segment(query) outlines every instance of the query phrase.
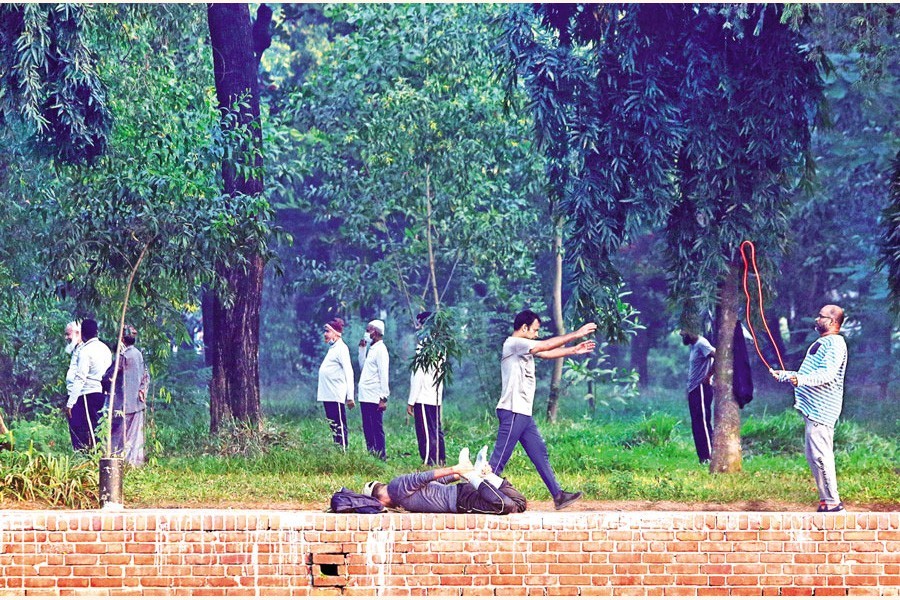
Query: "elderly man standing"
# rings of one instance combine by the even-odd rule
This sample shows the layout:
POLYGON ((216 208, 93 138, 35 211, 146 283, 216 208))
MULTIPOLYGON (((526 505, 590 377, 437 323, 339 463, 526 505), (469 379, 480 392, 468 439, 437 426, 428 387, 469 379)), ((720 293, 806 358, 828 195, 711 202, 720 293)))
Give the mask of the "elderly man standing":
POLYGON ((382 320, 371 320, 366 327, 366 335, 371 342, 370 346, 364 336, 359 345, 359 361, 362 369, 358 386, 358 397, 367 449, 381 459, 386 461, 386 446, 383 425, 383 417, 390 393, 389 384, 389 353, 383 341, 385 326, 382 320))
POLYGON ((844 320, 844 309, 835 305, 825 305, 820 310, 813 326, 820 336, 809 348, 798 371, 769 370, 778 382, 790 382, 794 387, 795 401, 794 406, 803 416, 805 424, 805 454, 817 486, 820 500, 817 512, 839 512, 845 510, 839 498, 833 447, 834 428, 842 409, 845 373, 848 357, 847 343, 839 332, 844 320))
POLYGON ((135 347, 137 331, 132 325, 126 325, 123 337, 123 346, 120 358, 120 372, 117 383, 111 422, 114 451, 116 455, 121 455, 131 466, 142 466, 145 460, 144 453, 144 417, 146 406, 146 397, 149 385, 149 375, 140 350, 135 347))
POLYGON ((342 318, 335 318, 324 325, 324 341, 330 345, 318 372, 317 400, 322 404, 333 435, 333 442, 346 451, 348 444, 348 435, 346 409, 354 408, 354 375, 348 347, 341 337, 345 324, 342 318))
POLYGON ((72 433, 74 450, 93 448, 96 443, 96 432, 101 411, 104 405, 104 396, 101 385, 102 377, 112 363, 111 353, 109 349, 98 337, 98 325, 94 319, 85 319, 81 324, 82 345, 79 349, 66 408, 72 433))
MULTIPOLYGON (((80 324, 76 321, 72 321, 67 324, 65 328, 65 338, 67 342, 65 348, 65 352, 71 356, 68 369, 65 378, 67 399, 71 392, 74 384, 79 350, 82 344, 80 324)), ((77 436, 71 420, 67 418, 69 429, 70 437, 74 450, 79 448, 77 436)))
MULTIPOLYGON (((425 465, 432 466, 445 464, 445 444, 441 417, 443 394, 443 386, 435 383, 436 368, 427 369, 416 369, 411 375, 407 414, 414 417, 419 453, 425 465)), ((417 329, 421 329, 432 313, 427 311, 417 314, 417 329)), ((415 351, 419 352, 420 346, 415 351)))

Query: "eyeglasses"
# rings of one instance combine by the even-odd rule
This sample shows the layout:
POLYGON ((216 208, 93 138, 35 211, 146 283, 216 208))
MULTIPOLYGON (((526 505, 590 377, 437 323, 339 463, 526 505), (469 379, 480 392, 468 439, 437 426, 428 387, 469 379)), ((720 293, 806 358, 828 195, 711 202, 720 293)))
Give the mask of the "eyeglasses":
POLYGON ((825 315, 820 314, 816 317, 818 318, 827 319, 831 319, 832 317, 825 315))

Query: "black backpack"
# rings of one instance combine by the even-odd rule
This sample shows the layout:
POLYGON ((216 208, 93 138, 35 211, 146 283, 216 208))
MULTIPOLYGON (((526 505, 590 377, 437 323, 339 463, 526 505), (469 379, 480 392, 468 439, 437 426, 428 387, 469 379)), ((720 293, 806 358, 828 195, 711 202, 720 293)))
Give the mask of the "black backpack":
POLYGON ((330 505, 331 512, 338 513, 353 513, 374 514, 382 512, 384 508, 380 501, 370 496, 354 492, 344 487, 342 487, 339 491, 335 492, 331 498, 330 505))

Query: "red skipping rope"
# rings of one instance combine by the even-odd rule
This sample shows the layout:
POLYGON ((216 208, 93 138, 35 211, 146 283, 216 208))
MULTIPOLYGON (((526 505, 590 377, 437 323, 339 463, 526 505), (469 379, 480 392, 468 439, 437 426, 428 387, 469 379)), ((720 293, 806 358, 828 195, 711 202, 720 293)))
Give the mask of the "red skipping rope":
POLYGON ((756 261, 756 254, 755 247, 752 241, 746 240, 740 244, 740 251, 744 266, 743 275, 743 287, 746 299, 746 322, 751 334, 757 353, 764 364, 771 369, 771 367, 763 355, 760 349, 756 334, 752 325, 751 316, 751 298, 748 286, 748 281, 749 269, 751 262, 753 268, 758 290, 759 310, 761 318, 767 333, 776 353, 781 369, 785 369, 783 361, 773 335, 769 328, 765 317, 763 305, 763 295, 761 281, 756 261), (745 253, 745 248, 749 248, 750 252, 750 262, 745 253))

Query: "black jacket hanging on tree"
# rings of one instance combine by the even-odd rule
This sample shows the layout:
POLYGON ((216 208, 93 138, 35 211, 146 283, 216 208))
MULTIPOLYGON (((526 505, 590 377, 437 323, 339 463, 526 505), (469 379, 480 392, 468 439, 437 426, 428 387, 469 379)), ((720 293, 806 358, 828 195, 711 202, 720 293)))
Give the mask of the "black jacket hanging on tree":
POLYGON ((734 360, 733 371, 733 385, 732 383, 734 397, 741 409, 753 399, 753 382, 749 359, 749 355, 743 333, 743 328, 741 322, 737 321, 735 327, 733 337, 733 356, 734 360))

